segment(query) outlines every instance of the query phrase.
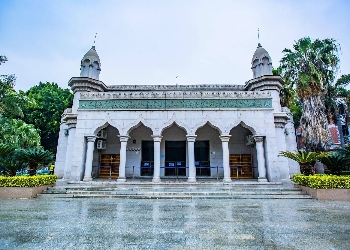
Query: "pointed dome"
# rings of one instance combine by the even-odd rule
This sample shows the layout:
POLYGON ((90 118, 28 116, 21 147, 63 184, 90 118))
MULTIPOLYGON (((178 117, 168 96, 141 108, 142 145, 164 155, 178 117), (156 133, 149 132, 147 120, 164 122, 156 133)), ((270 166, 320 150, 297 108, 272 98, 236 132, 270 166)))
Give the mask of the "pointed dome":
POLYGON ((84 55, 84 58, 91 57, 95 57, 99 60, 97 61, 100 61, 99 57, 95 49, 95 46, 91 46, 93 47, 84 55))
POLYGON ((256 78, 265 75, 272 75, 272 62, 271 57, 270 57, 268 52, 262 47, 260 43, 258 43, 258 47, 254 53, 251 64, 252 64, 253 78, 256 78))
POLYGON ((101 65, 99 57, 96 51, 95 46, 91 46, 93 47, 86 53, 81 61, 81 66, 80 71, 81 69, 80 76, 83 77, 88 77, 94 79, 99 80, 99 76, 101 69, 101 65))
POLYGON ((262 58, 263 55, 265 55, 270 58, 270 57, 267 51, 262 47, 260 43, 258 43, 258 46, 253 56, 252 61, 252 63, 255 59, 259 59, 262 58))

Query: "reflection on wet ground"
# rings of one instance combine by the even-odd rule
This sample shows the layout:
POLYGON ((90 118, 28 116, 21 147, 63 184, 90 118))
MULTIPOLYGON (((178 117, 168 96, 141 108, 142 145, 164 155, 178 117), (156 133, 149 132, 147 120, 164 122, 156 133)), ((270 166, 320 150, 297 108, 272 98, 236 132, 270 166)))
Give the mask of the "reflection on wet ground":
POLYGON ((135 199, 48 199, 12 200, 0 199, 0 249, 260 249, 350 249, 350 202, 343 202, 307 200, 216 200, 173 200, 169 199, 159 200, 135 199))

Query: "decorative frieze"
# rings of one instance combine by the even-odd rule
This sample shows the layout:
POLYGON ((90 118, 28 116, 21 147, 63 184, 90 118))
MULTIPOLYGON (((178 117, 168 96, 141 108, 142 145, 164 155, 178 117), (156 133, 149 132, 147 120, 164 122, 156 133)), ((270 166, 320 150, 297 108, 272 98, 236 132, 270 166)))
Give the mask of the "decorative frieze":
POLYGON ((238 108, 243 109, 263 109, 272 108, 272 99, 164 99, 158 100, 150 99, 152 100, 142 99, 143 100, 131 99, 128 100, 124 99, 120 100, 79 100, 79 110, 164 110, 171 109, 175 110, 192 109, 234 109, 238 108))
POLYGON ((271 98, 271 91, 149 91, 143 92, 145 91, 121 91, 119 92, 83 92, 79 95, 81 100, 109 99, 250 99, 271 98))

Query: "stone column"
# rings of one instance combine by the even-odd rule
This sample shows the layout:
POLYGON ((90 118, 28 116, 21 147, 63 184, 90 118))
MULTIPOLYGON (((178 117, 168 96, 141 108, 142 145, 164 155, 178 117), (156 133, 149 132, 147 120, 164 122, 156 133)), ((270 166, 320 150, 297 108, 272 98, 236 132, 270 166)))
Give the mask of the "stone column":
POLYGON ((159 136, 152 136, 154 141, 154 175, 152 181, 154 183, 158 183, 161 181, 160 176, 160 145, 162 137, 162 136, 157 135, 159 136))
POLYGON ((194 144, 196 137, 196 135, 187 135, 188 151, 188 161, 189 167, 188 182, 196 182, 196 172, 195 163, 194 148, 194 144))
POLYGON ((66 155, 64 172, 63 179, 70 179, 71 168, 71 164, 74 146, 75 134, 76 129, 75 126, 68 129, 68 142, 66 155))
MULTIPOLYGON (((287 120, 288 118, 287 114, 283 113, 278 114, 274 113, 275 132, 276 136, 276 144, 278 151, 278 152, 283 151, 287 151, 286 146, 286 140, 285 125, 287 124, 287 120), (281 115, 283 114, 284 116, 281 115)), ((280 173, 280 177, 282 181, 286 181, 290 179, 289 176, 289 172, 288 159, 280 156, 277 161, 279 166, 280 173)))
POLYGON ((228 143, 231 136, 232 135, 221 135, 220 138, 222 142, 223 158, 224 180, 223 178, 224 183, 225 182, 230 182, 232 181, 230 175, 229 155, 229 150, 228 143))
POLYGON ((264 154, 263 137, 261 136, 256 136, 254 137, 256 144, 257 157, 258 165, 258 176, 259 174, 258 181, 261 182, 267 182, 266 175, 265 158, 264 154))
POLYGON ((130 137, 128 136, 124 136, 120 135, 118 136, 120 139, 121 144, 120 151, 120 159, 119 172, 119 176, 117 180, 117 182, 125 182, 126 180, 125 174, 126 162, 126 150, 127 142, 130 137))
POLYGON ((92 165, 94 149, 94 143, 96 139, 96 136, 87 136, 87 148, 86 155, 85 168, 85 172, 84 176, 83 181, 92 181, 92 165))
POLYGON ((76 127, 77 120, 75 119, 69 119, 68 121, 67 119, 68 129, 68 141, 66 155, 65 161, 65 165, 63 179, 70 179, 71 168, 72 162, 73 153, 75 137, 76 127))

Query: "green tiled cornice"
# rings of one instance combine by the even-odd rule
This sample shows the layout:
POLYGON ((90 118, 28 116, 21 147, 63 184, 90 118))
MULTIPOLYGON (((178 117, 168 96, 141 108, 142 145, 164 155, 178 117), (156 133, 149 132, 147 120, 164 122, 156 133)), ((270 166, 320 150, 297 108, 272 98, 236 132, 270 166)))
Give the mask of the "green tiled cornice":
POLYGON ((148 99, 119 99, 115 100, 79 100, 79 109, 82 110, 169 110, 180 110, 203 109, 247 109, 251 109, 272 108, 272 99, 148 99))

